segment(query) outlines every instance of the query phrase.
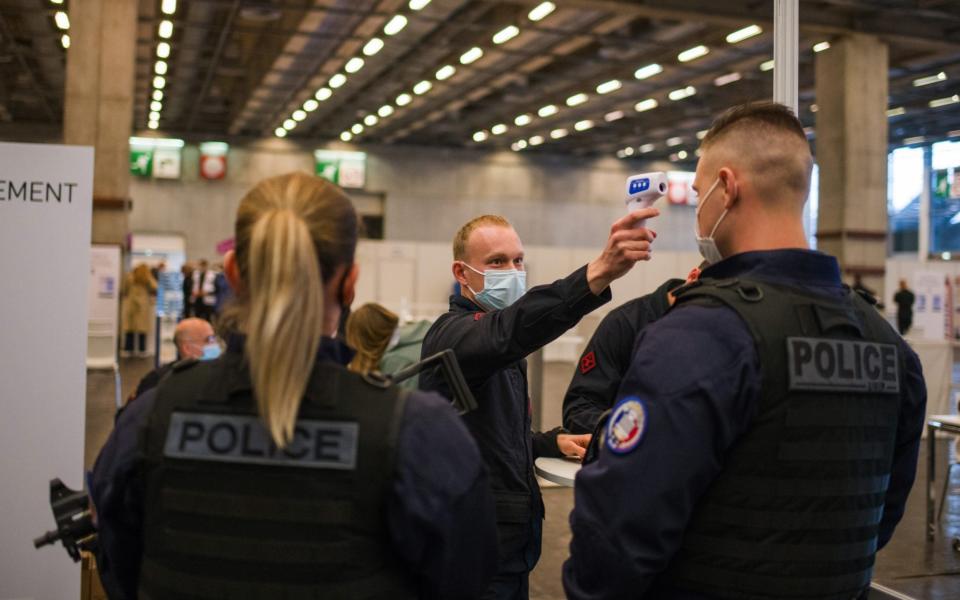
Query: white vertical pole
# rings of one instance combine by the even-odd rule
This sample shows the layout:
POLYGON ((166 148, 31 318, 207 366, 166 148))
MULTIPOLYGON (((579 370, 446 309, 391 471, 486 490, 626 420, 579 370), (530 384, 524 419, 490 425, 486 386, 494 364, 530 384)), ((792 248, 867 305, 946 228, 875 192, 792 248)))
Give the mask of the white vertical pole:
POLYGON ((929 144, 923 147, 923 168, 922 172, 923 180, 923 185, 920 197, 919 215, 918 246, 918 259, 922 264, 928 261, 930 249, 930 217, 931 195, 932 163, 932 148, 929 144))
POLYGON ((774 0, 774 81, 773 100, 789 107, 796 113, 798 109, 798 88, 799 18, 799 0, 774 0))

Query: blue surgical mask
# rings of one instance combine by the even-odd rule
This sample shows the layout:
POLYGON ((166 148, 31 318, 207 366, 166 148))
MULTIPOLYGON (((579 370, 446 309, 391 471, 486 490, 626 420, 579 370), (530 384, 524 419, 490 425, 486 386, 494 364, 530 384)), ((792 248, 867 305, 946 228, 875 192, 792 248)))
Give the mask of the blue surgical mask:
POLYGON ((219 344, 215 343, 209 343, 203 346, 203 355, 198 359, 203 361, 215 359, 219 357, 221 353, 221 349, 219 344))
POLYGON ((484 308, 488 310, 500 310, 509 306, 525 294, 526 288, 526 272, 514 269, 504 270, 489 269, 485 271, 480 271, 463 262, 465 267, 484 276, 484 289, 479 292, 474 291, 469 285, 467 287, 474 295, 477 302, 484 308))

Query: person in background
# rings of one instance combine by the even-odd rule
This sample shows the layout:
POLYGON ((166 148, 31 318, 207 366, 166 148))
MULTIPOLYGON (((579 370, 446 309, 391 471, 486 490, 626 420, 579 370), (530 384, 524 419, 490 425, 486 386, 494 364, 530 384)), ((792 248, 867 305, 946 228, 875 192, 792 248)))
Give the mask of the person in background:
MULTIPOLYGON (((367 303, 351 313, 346 323, 345 342, 358 352, 349 366, 354 371, 364 373, 376 370, 386 375, 392 375, 409 366, 419 362, 422 343, 431 323, 427 320, 415 321, 411 323, 400 325, 398 316, 381 305, 374 303, 367 303)), ((412 390, 418 389, 419 376, 415 376, 396 384, 402 388, 412 390)))
POLYGON ((593 433, 602 414, 613 407, 617 390, 625 373, 630 365, 636 339, 641 330, 664 315, 675 300, 672 291, 687 283, 694 281, 699 277, 701 266, 692 269, 688 274, 686 281, 679 279, 669 279, 652 293, 632 300, 611 311, 604 317, 588 343, 575 370, 563 401, 563 426, 573 433, 593 433))
POLYGON ((185 262, 181 268, 182 278, 183 309, 182 318, 184 319, 189 318, 194 316, 193 285, 193 278, 194 268, 193 264, 189 262, 185 262))
POLYGON ((223 311, 227 304, 233 298, 233 292, 225 275, 222 263, 215 266, 215 280, 214 284, 215 292, 215 301, 214 310, 215 314, 219 316, 223 311))
POLYGON ((212 322, 214 315, 214 310, 216 303, 216 272, 208 268, 208 262, 204 259, 199 260, 199 266, 193 275, 193 281, 192 296, 195 316, 212 322))
POLYGON ((154 388, 174 367, 178 362, 186 360, 211 360, 217 358, 222 351, 209 321, 197 318, 187 318, 179 322, 176 327, 173 338, 177 351, 177 360, 160 366, 149 373, 140 381, 133 396, 128 401, 140 396, 150 389, 154 388))
MULTIPOLYGON (((652 208, 631 212, 613 225, 599 257, 556 282, 526 290, 525 252, 518 234, 505 218, 495 215, 480 216, 463 225, 454 236, 451 271, 461 286, 461 295, 451 297, 449 311, 440 316, 429 329, 421 349, 422 358, 452 348, 479 408, 462 417, 481 450, 490 476, 496 504, 500 562, 496 578, 483 597, 501 600, 525 600, 529 595, 529 573, 539 561, 544 507, 534 471, 536 457, 584 456, 590 435, 570 435, 559 428, 546 432, 532 432, 532 410, 527 381, 526 357, 576 325, 580 319, 611 299, 610 283, 626 274, 638 261, 649 260, 651 246, 656 234, 648 229, 635 227, 638 220, 656 217, 660 211, 652 208)), ((423 389, 449 394, 448 385, 433 372, 424 372, 419 381, 423 389)))
POLYGON ((139 356, 143 356, 147 354, 146 346, 147 334, 154 327, 155 319, 155 295, 157 291, 157 283, 146 264, 141 263, 125 276, 121 287, 122 305, 122 327, 124 334, 124 354, 129 356, 135 353, 139 356))
POLYGON ((352 312, 346 320, 344 342, 357 353, 347 367, 352 371, 363 374, 374 372, 380 372, 380 362, 398 326, 399 318, 395 313, 376 303, 367 303, 352 312))
MULTIPOLYGON (((387 374, 393 374, 420 361, 423 342, 432 324, 429 320, 420 320, 399 325, 394 333, 380 362, 380 371, 387 374)), ((418 375, 399 383, 400 387, 413 390, 418 389, 420 376, 418 375)))
POLYGON ((897 324, 898 330, 901 335, 906 335, 912 325, 913 313, 913 306, 916 299, 915 294, 908 288, 906 279, 900 279, 898 291, 894 294, 893 299, 897 306, 897 324))
POLYGON ((333 336, 341 313, 354 299, 359 271, 354 261, 359 221, 350 200, 339 187, 318 177, 297 173, 262 180, 240 201, 235 227, 236 249, 225 256, 226 274, 238 296, 224 321, 237 323, 222 356, 213 361, 187 361, 126 408, 100 453, 88 481, 98 529, 98 571, 111 600, 136 598, 210 600, 241 598, 262 600, 306 598, 472 599, 478 597, 495 572, 496 538, 493 501, 479 451, 455 410, 441 396, 380 385, 345 369, 353 353, 333 336))
POLYGON ((166 269, 166 264, 164 260, 161 260, 156 267, 151 268, 151 273, 155 280, 159 281, 162 275, 166 269))

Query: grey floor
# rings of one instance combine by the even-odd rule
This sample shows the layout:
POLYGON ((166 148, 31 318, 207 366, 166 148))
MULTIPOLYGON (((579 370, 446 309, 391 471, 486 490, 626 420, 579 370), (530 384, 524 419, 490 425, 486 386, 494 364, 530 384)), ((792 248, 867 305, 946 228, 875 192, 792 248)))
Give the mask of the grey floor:
MULTIPOLYGON (((886 586, 919 599, 940 600, 960 600, 960 553, 951 550, 951 539, 960 535, 960 468, 955 469, 951 484, 951 490, 936 540, 930 544, 925 541, 925 465, 926 443, 921 448, 920 466, 923 466, 909 500, 906 514, 890 544, 878 556, 874 579, 886 586)), ((567 555, 570 535, 567 519, 573 504, 572 489, 546 488, 544 494, 547 516, 544 528, 543 555, 531 578, 531 600, 550 600, 564 598, 559 576, 561 566, 567 555)), ((85 463, 89 468, 112 427, 114 392, 112 375, 91 372, 87 385, 87 437, 85 463)), ((543 397, 544 429, 559 422, 559 401, 569 381, 572 366, 559 363, 548 363, 544 368, 543 397)), ((122 359, 121 368, 124 398, 134 390, 140 377, 152 368, 152 359, 122 359)), ((948 441, 941 441, 938 448, 938 477, 941 481, 946 468, 944 459, 948 454, 948 441)))

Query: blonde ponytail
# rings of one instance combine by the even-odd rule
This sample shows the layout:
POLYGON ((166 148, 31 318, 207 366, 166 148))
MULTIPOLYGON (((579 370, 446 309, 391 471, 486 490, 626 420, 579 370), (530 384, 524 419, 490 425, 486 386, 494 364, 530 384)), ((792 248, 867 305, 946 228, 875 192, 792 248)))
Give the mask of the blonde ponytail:
POLYGON ((243 286, 238 299, 238 325, 246 334, 245 351, 259 414, 274 442, 282 449, 292 440, 302 398, 311 376, 324 330, 324 287, 340 266, 352 264, 356 242, 358 221, 351 203, 338 187, 321 179, 303 174, 292 174, 263 180, 241 202, 236 223, 236 256, 243 286))
POLYGON ((259 412, 276 445, 283 447, 291 440, 301 400, 313 366, 322 335, 323 315, 323 291, 319 267, 308 227, 301 218, 288 209, 268 213, 254 226, 251 238, 248 283, 250 294, 250 315, 248 320, 246 349, 259 412))

